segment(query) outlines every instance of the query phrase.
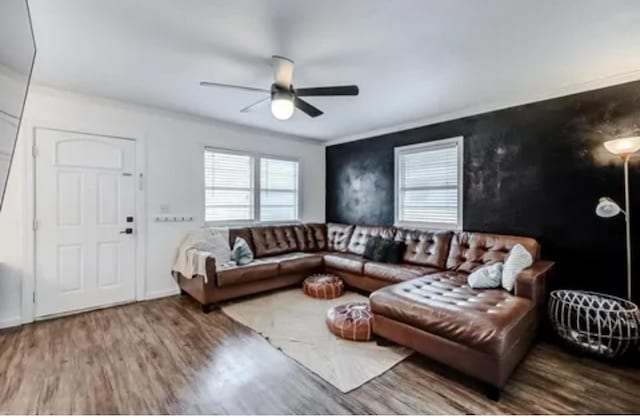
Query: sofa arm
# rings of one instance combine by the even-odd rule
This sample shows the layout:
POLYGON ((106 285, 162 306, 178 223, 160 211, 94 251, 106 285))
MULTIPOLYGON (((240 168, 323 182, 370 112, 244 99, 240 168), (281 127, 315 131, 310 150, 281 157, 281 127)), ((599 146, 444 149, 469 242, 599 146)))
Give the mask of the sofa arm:
MULTIPOLYGON (((213 256, 203 252, 203 254, 207 254, 205 260, 205 265, 204 265, 206 272, 208 280, 215 282, 217 270, 216 265, 216 261, 213 256)), ((172 269, 171 274, 178 282, 181 277, 188 280, 197 277, 203 277, 200 275, 195 275, 192 277, 186 277, 178 271, 172 269)))
POLYGON ((210 282, 214 282, 215 284, 216 278, 216 260, 213 256, 209 256, 206 261, 205 268, 207 271, 207 278, 208 278, 210 282))
POLYGON ((528 268, 520 272, 517 276, 515 282, 515 295, 532 300, 536 304, 544 306, 546 294, 546 281, 555 263, 550 261, 537 261, 528 268))

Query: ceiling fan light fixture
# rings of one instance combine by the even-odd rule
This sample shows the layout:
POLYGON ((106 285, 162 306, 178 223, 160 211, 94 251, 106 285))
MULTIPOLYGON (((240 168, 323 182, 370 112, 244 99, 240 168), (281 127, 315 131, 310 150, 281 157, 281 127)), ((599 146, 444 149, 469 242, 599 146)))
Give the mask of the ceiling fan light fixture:
POLYGON ((271 107, 271 111, 274 117, 280 120, 287 120, 291 118, 294 112, 295 108, 293 96, 290 92, 276 92, 272 94, 271 107))

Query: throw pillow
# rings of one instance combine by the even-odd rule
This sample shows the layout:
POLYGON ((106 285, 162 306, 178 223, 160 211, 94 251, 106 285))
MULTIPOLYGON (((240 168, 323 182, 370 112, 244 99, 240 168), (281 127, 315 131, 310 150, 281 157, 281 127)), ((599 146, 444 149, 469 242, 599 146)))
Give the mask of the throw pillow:
POLYGON ((388 241, 391 241, 385 261, 388 263, 396 264, 400 264, 403 260, 406 249, 406 243, 402 241, 397 241, 389 239, 388 241))
POLYGON ((384 256, 380 253, 381 249, 381 245, 382 237, 370 237, 367 241, 363 255, 364 258, 371 260, 380 261, 376 259, 384 256))
POLYGON ((468 278, 468 283, 471 288, 497 288, 501 286, 502 280, 504 262, 500 262, 482 267, 473 271, 468 278))
POLYGON ((246 241, 243 238, 237 237, 233 247, 231 255, 231 260, 235 261, 238 266, 242 266, 250 263, 254 260, 254 255, 246 241))
POLYGON ((401 241, 396 241, 392 239, 387 239, 380 237, 371 237, 367 242, 363 256, 365 258, 375 261, 397 264, 401 263, 404 253, 406 244, 401 241))
POLYGON ((516 277, 524 269, 532 265, 533 261, 532 255, 520 244, 516 244, 511 250, 511 251, 504 263, 502 278, 502 287, 510 292, 514 289, 516 277))

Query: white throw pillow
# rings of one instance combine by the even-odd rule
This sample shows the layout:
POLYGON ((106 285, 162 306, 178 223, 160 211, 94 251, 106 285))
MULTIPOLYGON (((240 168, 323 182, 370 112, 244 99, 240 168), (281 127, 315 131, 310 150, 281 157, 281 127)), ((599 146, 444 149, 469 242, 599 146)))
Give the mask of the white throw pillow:
POLYGON ((212 227, 210 228, 202 228, 201 233, 203 238, 201 242, 198 243, 193 247, 199 250, 209 252, 216 259, 216 265, 221 265, 228 264, 231 260, 231 249, 229 243, 229 235, 228 228, 220 228, 212 227))
POLYGON ((504 264, 501 261, 490 265, 479 268, 471 273, 468 278, 468 283, 471 288, 497 288, 501 286, 503 269, 504 264))
POLYGON ((520 244, 516 244, 513 248, 505 261, 502 276, 502 287, 510 292, 514 289, 516 276, 524 269, 532 265, 533 261, 532 255, 520 244))

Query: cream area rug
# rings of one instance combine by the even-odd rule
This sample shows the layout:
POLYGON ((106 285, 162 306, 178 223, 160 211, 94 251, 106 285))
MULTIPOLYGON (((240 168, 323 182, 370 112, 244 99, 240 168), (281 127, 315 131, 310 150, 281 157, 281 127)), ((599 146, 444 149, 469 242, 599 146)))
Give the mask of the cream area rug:
POLYGON ((274 346, 346 394, 388 370, 412 354, 411 350, 398 346, 379 346, 374 342, 357 342, 345 340, 331 334, 325 323, 326 312, 331 307, 346 303, 358 301, 367 301, 367 297, 351 292, 347 292, 339 298, 328 300, 315 299, 305 295, 301 289, 292 289, 223 305, 222 311, 236 321, 245 325, 261 334, 274 346))

